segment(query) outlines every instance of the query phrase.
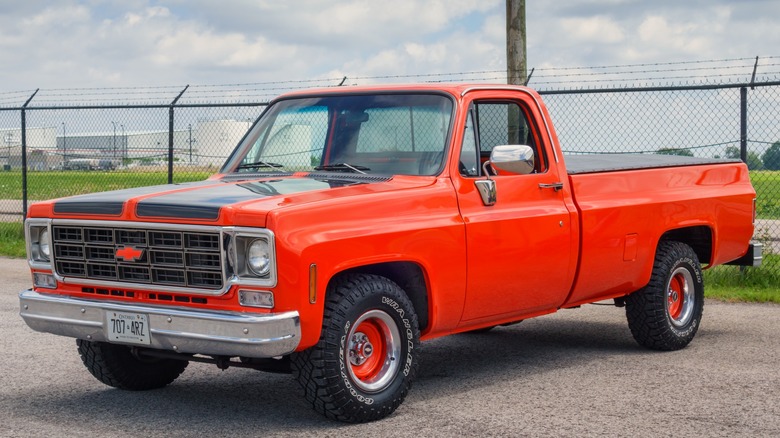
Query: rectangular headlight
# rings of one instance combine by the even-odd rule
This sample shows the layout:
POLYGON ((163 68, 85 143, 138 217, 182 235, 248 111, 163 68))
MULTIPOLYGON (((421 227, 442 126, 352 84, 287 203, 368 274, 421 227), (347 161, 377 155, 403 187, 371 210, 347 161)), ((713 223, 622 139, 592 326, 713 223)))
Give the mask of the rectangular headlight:
POLYGON ((237 227, 225 231, 228 236, 228 241, 225 248, 229 262, 231 273, 237 277, 240 283, 272 287, 276 286, 276 260, 274 235, 270 230, 237 227))
POLYGON ((25 224, 28 257, 29 263, 45 264, 49 265, 51 258, 53 249, 51 232, 48 221, 34 220, 28 220, 25 224))

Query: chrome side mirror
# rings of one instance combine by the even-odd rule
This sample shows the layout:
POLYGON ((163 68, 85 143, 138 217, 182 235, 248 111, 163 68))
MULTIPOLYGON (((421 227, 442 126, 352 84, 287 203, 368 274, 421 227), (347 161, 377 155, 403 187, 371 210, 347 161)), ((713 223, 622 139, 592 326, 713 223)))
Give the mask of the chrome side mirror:
POLYGON ((491 206, 495 204, 497 200, 496 182, 490 178, 490 173, 487 167, 491 167, 494 173, 506 172, 512 174, 529 174, 533 172, 535 167, 535 161, 533 149, 526 145, 499 145, 494 147, 491 153, 490 160, 483 163, 483 173, 487 179, 475 181, 475 185, 485 206, 491 206))
POLYGON ((535 166, 534 150, 529 146, 525 145, 498 145, 493 148, 490 158, 490 164, 497 173, 504 172, 523 175, 533 173, 535 166))

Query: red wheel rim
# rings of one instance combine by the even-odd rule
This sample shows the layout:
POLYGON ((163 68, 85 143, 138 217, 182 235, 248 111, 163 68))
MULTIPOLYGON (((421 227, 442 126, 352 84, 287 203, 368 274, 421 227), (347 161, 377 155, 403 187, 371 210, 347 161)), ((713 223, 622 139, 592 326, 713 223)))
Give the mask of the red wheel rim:
POLYGON ((695 285, 692 273, 689 269, 681 266, 675 269, 672 273, 667 284, 666 291, 667 296, 665 304, 669 320, 674 327, 681 328, 689 324, 693 316, 695 304, 695 285))
POLYGON ((683 276, 678 274, 671 278, 668 296, 668 307, 670 316, 674 319, 679 319, 681 313, 683 308, 683 296, 685 285, 685 280, 683 276))
POLYGON ((376 378, 383 366, 383 358, 385 357, 387 348, 387 341, 376 321, 372 319, 363 322, 356 328, 356 332, 365 335, 367 341, 357 345, 356 349, 365 360, 359 365, 350 364, 352 371, 357 379, 364 381, 370 381, 376 378))
POLYGON ((389 314, 383 311, 374 309, 366 312, 357 319, 347 333, 346 358, 346 367, 349 375, 356 388, 366 393, 375 393, 384 389, 393 382, 401 366, 401 338, 400 331, 396 322, 389 314))

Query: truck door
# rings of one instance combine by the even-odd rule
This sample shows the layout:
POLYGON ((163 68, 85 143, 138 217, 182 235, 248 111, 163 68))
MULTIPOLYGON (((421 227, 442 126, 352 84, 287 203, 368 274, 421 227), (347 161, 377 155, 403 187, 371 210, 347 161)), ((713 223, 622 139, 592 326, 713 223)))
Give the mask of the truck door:
POLYGON ((534 121, 538 113, 522 101, 490 100, 472 101, 464 131, 458 172, 453 178, 461 214, 465 223, 467 246, 467 278, 466 301, 461 321, 472 322, 484 318, 492 320, 539 313, 556 308, 563 302, 571 287, 575 268, 577 242, 573 240, 569 212, 564 201, 564 190, 557 189, 566 175, 559 175, 558 167, 548 152, 551 147, 549 138, 544 138, 534 121), (492 147, 503 144, 527 144, 535 150, 535 168, 532 174, 495 175, 497 202, 493 205, 485 205, 473 181, 485 179, 481 164, 488 158, 492 147))

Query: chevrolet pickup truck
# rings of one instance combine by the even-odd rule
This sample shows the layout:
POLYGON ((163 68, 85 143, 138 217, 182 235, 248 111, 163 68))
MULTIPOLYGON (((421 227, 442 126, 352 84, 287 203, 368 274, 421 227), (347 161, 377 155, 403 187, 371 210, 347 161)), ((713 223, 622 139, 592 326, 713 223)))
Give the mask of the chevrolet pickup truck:
POLYGON ((100 382, 129 391, 159 388, 174 382, 190 361, 293 373, 312 407, 329 418, 349 422, 373 421, 391 414, 406 397, 419 366, 421 341, 462 332, 482 331, 565 309, 605 300, 625 309, 629 330, 640 345, 657 350, 678 350, 690 344, 700 326, 704 301, 702 269, 722 264, 756 265, 761 261, 761 244, 752 244, 756 199, 745 164, 711 159, 657 155, 563 156, 549 113, 537 92, 525 87, 480 84, 338 87, 296 92, 274 99, 241 141, 218 174, 205 181, 88 194, 33 204, 26 219, 26 236, 33 287, 20 293, 20 313, 31 329, 75 338, 83 364, 100 382))

